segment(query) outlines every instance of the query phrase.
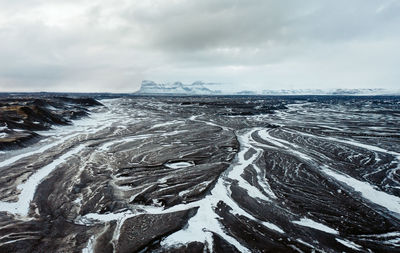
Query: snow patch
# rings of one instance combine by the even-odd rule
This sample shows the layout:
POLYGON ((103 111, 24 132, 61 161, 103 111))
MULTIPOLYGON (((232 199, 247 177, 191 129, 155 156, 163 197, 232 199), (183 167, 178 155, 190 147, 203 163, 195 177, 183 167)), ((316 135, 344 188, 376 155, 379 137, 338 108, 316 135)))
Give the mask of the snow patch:
POLYGON ((165 166, 172 169, 177 169, 181 168, 190 167, 195 165, 194 162, 190 161, 191 162, 174 162, 166 163, 165 166))
POLYGON ((337 238, 336 237, 336 241, 337 241, 342 244, 349 248, 356 250, 361 250, 362 248, 361 246, 355 243, 348 240, 344 240, 337 238))
POLYGON ((331 170, 325 167, 321 171, 330 176, 352 188, 357 192, 361 193, 362 197, 368 200, 373 203, 377 204, 388 209, 389 210, 398 214, 400 214, 400 198, 378 190, 373 187, 373 186, 366 182, 361 181, 344 174, 340 174, 331 170))
POLYGON ((82 249, 82 253, 93 253, 94 244, 95 240, 95 236, 94 235, 89 238, 89 239, 86 247, 82 249))
POLYGON ((338 231, 335 230, 323 224, 319 223, 307 218, 303 218, 298 221, 292 221, 292 223, 303 226, 312 228, 318 230, 328 233, 333 234, 338 234, 338 231))
POLYGON ((17 186, 17 189, 22 191, 21 192, 18 197, 18 202, 0 202, 0 211, 4 211, 16 214, 23 216, 27 216, 29 209, 30 203, 34 196, 37 186, 42 182, 44 178, 48 176, 56 167, 65 162, 73 155, 78 153, 86 147, 83 145, 79 145, 79 146, 71 150, 64 154, 60 157, 49 164, 45 166, 39 170, 31 176, 22 184, 17 186))

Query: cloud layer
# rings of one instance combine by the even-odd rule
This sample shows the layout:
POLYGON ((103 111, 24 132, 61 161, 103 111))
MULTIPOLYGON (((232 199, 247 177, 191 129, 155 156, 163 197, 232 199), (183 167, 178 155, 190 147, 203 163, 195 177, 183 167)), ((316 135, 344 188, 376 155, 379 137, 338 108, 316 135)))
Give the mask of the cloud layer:
POLYGON ((72 0, 66 1, 21 0, 0 2, 0 91, 92 91, 133 92, 139 88, 141 80, 148 79, 160 82, 179 81, 190 82, 197 80, 222 83, 221 90, 301 88, 397 88, 400 80, 400 73, 397 69, 400 64, 400 35, 397 31, 400 26, 400 1, 382 0, 365 0, 343 1, 314 0, 304 1, 290 0, 274 1, 236 0, 170 1, 72 0))

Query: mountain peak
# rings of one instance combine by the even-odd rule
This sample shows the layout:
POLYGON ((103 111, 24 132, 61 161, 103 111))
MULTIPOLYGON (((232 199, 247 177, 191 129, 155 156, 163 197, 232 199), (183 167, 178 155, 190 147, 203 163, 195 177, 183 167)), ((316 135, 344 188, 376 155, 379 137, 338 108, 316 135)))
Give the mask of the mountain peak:
POLYGON ((141 94, 171 94, 194 95, 209 95, 220 94, 220 91, 211 90, 204 85, 208 85, 201 81, 197 81, 190 84, 184 84, 181 82, 177 81, 173 83, 165 83, 167 84, 159 83, 160 84, 148 80, 144 80, 143 79, 140 90, 136 93, 141 94))

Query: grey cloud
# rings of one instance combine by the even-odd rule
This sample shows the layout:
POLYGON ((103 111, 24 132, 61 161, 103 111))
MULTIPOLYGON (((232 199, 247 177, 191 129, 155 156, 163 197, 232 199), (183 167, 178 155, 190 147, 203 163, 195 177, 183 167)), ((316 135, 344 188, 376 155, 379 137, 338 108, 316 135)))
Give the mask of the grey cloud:
POLYGON ((140 23, 143 27, 143 33, 150 45, 166 49, 185 50, 200 50, 217 47, 241 47, 268 46, 268 42, 292 43, 298 40, 327 41, 352 39, 371 34, 393 33, 392 26, 396 25, 400 19, 399 12, 399 6, 395 4, 381 13, 376 13, 379 6, 376 1, 337 1, 268 1, 222 1, 224 2, 206 0, 197 2, 191 1, 184 1, 173 8, 168 5, 164 10, 153 9, 137 10, 125 16, 135 23, 140 23), (389 31, 385 31, 389 25, 389 31))
POLYGON ((124 13, 124 17, 142 28, 142 39, 150 49, 162 51, 170 60, 172 64, 185 65, 250 65, 269 64, 286 60, 308 51, 316 44, 334 45, 351 41, 380 40, 393 36, 393 32, 400 21, 400 15, 393 15, 400 12, 398 4, 393 4, 380 13, 376 12, 381 5, 374 1, 360 1, 343 1, 232 1, 185 1, 172 7, 168 5, 153 9, 137 9, 124 13))
POLYGON ((400 40, 397 30, 400 24, 400 3, 396 1, 355 0, 351 1, 310 0, 306 1, 291 0, 275 1, 238 0, 170 1, 153 0, 149 1, 86 0, 54 1, 33 0, 29 1, 4 1, 0 3, 0 91, 13 89, 12 83, 21 88, 31 89, 62 90, 66 87, 77 90, 90 89, 97 91, 135 91, 143 78, 158 81, 171 81, 180 80, 190 82, 197 80, 230 83, 238 87, 251 85, 258 89, 267 88, 271 84, 292 87, 308 85, 335 86, 379 86, 394 87, 400 79, 395 68, 400 62, 397 46, 400 40))
POLYGON ((190 1, 174 8, 168 7, 166 11, 157 12, 150 10, 147 14, 145 10, 138 14, 137 12, 132 13, 132 19, 142 24, 144 28, 144 33, 151 45, 162 48, 178 50, 200 50, 218 47, 235 47, 261 45, 280 36, 285 17, 284 18, 282 7, 275 1, 223 1, 224 4, 215 4, 216 1, 199 1, 197 6, 190 1))

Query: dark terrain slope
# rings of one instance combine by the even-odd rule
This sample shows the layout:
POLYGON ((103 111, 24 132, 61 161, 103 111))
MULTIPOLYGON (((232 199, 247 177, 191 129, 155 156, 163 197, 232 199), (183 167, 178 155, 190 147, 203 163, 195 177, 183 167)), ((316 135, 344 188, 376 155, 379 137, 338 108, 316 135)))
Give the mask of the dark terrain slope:
POLYGON ((88 115, 88 107, 102 105, 101 103, 92 98, 82 98, 60 97, 56 96, 52 97, 22 96, 24 97, 17 96, 15 97, 0 97, 0 150, 13 149, 26 146, 38 140, 40 136, 36 131, 41 131, 50 129, 52 125, 70 125, 72 120, 88 115))
POLYGON ((400 99, 396 97, 197 97, 143 97, 137 96, 100 100, 104 107, 89 107, 90 118, 56 130, 27 149, 9 150, 0 155, 0 252, 400 252, 400 99))

